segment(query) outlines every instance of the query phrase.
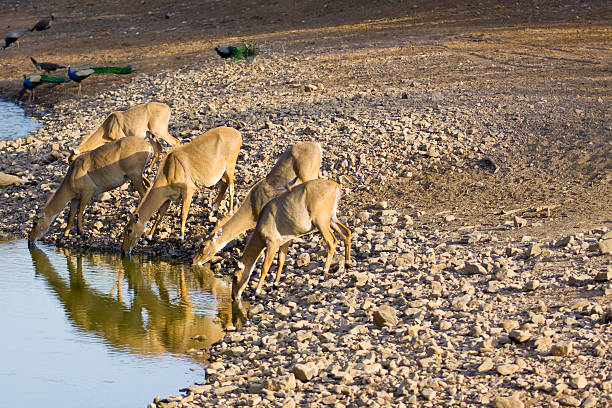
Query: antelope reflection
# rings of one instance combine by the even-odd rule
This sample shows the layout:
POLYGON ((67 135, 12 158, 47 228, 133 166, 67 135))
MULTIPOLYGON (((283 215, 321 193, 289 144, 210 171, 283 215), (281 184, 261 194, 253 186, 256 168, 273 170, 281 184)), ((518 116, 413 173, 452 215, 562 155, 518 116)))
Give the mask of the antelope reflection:
POLYGON ((43 250, 33 247, 30 251, 36 274, 42 276, 59 299, 71 321, 82 330, 100 335, 115 347, 140 354, 185 353, 191 349, 207 348, 224 335, 224 328, 230 325, 241 325, 241 321, 232 310, 231 291, 229 283, 214 277, 210 269, 193 270, 189 267, 172 265, 165 263, 141 263, 111 255, 72 253, 66 250, 62 251, 67 261, 67 278, 58 273, 43 250), (111 287, 107 292, 94 288, 109 283, 111 287), (114 274, 109 281, 102 276, 110 272, 114 274), (203 303, 207 306, 206 313, 197 307, 203 303), (84 260, 89 265, 83 269, 84 260))

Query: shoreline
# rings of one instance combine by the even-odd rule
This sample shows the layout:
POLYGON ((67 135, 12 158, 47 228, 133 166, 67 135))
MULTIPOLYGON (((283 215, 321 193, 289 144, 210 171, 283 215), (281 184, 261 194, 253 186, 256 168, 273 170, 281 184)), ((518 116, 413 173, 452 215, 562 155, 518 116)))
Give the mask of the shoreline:
MULTIPOLYGON (((251 185, 264 176, 288 144, 313 139, 323 144, 322 176, 343 183, 340 217, 353 232, 354 268, 346 271, 334 261, 329 280, 319 283, 325 245, 316 236, 303 238, 291 246, 280 287, 274 290, 268 281, 263 297, 254 300, 250 288, 244 298, 252 303, 246 328, 228 334, 212 351, 217 360, 209 364, 207 384, 188 386, 186 394, 157 401, 159 408, 215 406, 441 406, 500 405, 612 406, 612 335, 609 331, 612 296, 612 255, 604 253, 611 229, 612 195, 610 81, 606 74, 608 28, 580 23, 569 10, 555 3, 567 22, 553 29, 527 30, 500 19, 500 27, 466 27, 459 23, 424 28, 408 19, 380 19, 372 28, 330 25, 335 30, 297 30, 285 41, 278 33, 263 41, 262 53, 250 64, 225 65, 205 42, 181 45, 185 61, 165 53, 158 58, 174 61, 160 73, 149 67, 117 82, 111 77, 93 80, 86 96, 75 100, 73 85, 41 96, 40 114, 43 127, 24 139, 0 142, 4 158, 0 170, 26 178, 26 183, 0 190, 0 235, 25 236, 34 215, 65 174, 68 149, 100 124, 109 112, 155 99, 171 105, 170 134, 184 141, 222 124, 239 128, 244 142, 237 163, 236 200, 240 203, 251 185)), ((185 242, 177 241, 179 221, 174 203, 161 225, 156 242, 140 241, 133 253, 186 262, 220 216, 209 211, 216 190, 201 190, 191 206, 185 242)), ((137 206, 137 194, 125 185, 93 201, 85 210, 85 238, 60 239, 61 246, 118 252, 127 214, 137 206)), ((227 245, 210 266, 214 272, 234 270, 245 236, 227 245)), ((43 240, 55 244, 61 233, 65 209, 43 240)), ((91 62, 122 62, 123 53, 114 60, 100 52, 91 62)), ((579 9, 575 14, 596 14, 604 5, 594 2, 592 10, 579 9)), ((515 13, 514 8, 504 4, 489 13, 515 13)), ((48 34, 54 42, 69 34, 59 29, 48 34)), ((42 50, 42 36, 31 37, 34 50, 42 50)), ((18 51, 10 51, 4 65, 14 63, 18 51)), ((164 24, 182 22, 171 15, 164 24)), ((11 76, 24 66, 13 66, 11 76)))

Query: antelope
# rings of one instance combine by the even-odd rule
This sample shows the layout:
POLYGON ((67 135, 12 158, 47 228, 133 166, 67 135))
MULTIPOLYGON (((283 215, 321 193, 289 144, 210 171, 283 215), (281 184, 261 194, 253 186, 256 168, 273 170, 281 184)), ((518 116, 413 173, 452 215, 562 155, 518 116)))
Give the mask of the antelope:
POLYGON ((138 137, 126 137, 104 145, 78 156, 70 165, 66 175, 57 190, 50 196, 42 210, 34 220, 33 225, 28 237, 28 242, 30 246, 47 231, 66 203, 70 202, 70 210, 64 236, 68 236, 76 216, 78 234, 82 236, 83 228, 83 213, 86 206, 95 195, 120 187, 128 178, 141 197, 145 195, 145 188, 142 175, 148 159, 160 148, 158 143, 138 137))
POLYGON ((123 236, 122 254, 130 254, 138 239, 143 233, 149 220, 157 210, 158 214, 149 234, 150 239, 168 209, 171 202, 182 197, 180 240, 184 240, 185 225, 193 195, 198 188, 205 187, 212 187, 219 182, 219 192, 214 204, 217 209, 229 187, 230 214, 233 212, 234 182, 236 161, 242 142, 240 132, 230 127, 217 127, 197 137, 190 142, 177 147, 167 154, 160 164, 154 183, 141 200, 134 214, 130 214, 123 236))
POLYGON ((277 197, 268 202, 262 210, 255 229, 249 238, 244 249, 239 265, 239 269, 234 273, 232 288, 232 297, 239 302, 256 262, 265 247, 266 253, 259 281, 254 295, 259 294, 276 253, 279 252, 277 273, 274 284, 278 284, 291 240, 300 236, 312 233, 318 230, 321 234, 328 247, 327 257, 324 268, 323 279, 327 277, 329 269, 338 241, 332 231, 339 233, 344 241, 345 249, 345 267, 350 267, 350 243, 351 233, 349 229, 338 220, 336 215, 338 203, 341 195, 341 185, 333 181, 324 179, 316 179, 304 183, 277 197))
POLYGON ((313 142, 302 142, 296 144, 288 149, 280 156, 268 175, 253 186, 238 209, 235 214, 224 217, 209 234, 209 238, 195 256, 192 263, 201 265, 209 261, 219 251, 240 234, 255 227, 261 210, 265 204, 273 198, 281 194, 281 187, 290 183, 305 182, 319 177, 322 152, 320 144, 313 142))
MULTIPOLYGON (((106 143, 128 136, 136 136, 144 138, 148 130, 156 137, 162 139, 174 147, 180 142, 168 133, 168 125, 170 113, 170 109, 168 105, 158 102, 149 102, 149 103, 138 105, 124 111, 116 111, 111 113, 97 130, 82 139, 78 146, 72 149, 72 154, 69 158, 70 162, 75 159, 78 155, 96 148, 106 143)), ((159 154, 160 153, 156 152, 149 168, 153 168, 159 154)))

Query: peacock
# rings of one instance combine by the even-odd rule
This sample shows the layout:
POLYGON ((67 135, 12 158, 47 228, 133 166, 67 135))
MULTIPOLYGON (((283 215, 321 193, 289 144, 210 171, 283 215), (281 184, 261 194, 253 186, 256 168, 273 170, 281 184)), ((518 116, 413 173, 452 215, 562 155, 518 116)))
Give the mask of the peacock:
POLYGON ((50 28, 53 23, 54 19, 54 15, 52 12, 49 18, 45 18, 40 20, 29 30, 30 32, 37 31, 42 31, 50 28))
POLYGON ((5 36, 5 45, 1 48, 4 49, 8 48, 11 44, 16 43, 18 49, 19 47, 19 42, 18 42, 20 38, 30 30, 23 28, 22 29, 18 29, 11 32, 5 36))
POLYGON ((128 74, 133 72, 134 70, 131 66, 121 67, 93 67, 83 68, 72 71, 70 65, 68 65, 68 75, 70 79, 78 83, 78 95, 81 96, 81 81, 93 74, 104 74, 108 73, 117 74, 128 74))
POLYGON ((47 62, 40 62, 36 61, 32 56, 29 57, 34 65, 38 70, 47 72, 48 73, 52 71, 54 71, 58 69, 63 69, 67 67, 55 63, 47 62))
POLYGON ((30 101, 34 99, 34 89, 38 86, 44 83, 49 83, 56 84, 63 83, 71 81, 63 76, 52 76, 43 74, 39 75, 27 76, 24 73, 23 87, 18 96, 18 99, 20 99, 26 91, 30 90, 30 101))
POLYGON ((250 41, 247 41, 244 48, 241 48, 233 46, 216 46, 215 50, 220 57, 224 59, 232 58, 234 62, 253 57, 258 54, 259 51, 254 42, 250 41))

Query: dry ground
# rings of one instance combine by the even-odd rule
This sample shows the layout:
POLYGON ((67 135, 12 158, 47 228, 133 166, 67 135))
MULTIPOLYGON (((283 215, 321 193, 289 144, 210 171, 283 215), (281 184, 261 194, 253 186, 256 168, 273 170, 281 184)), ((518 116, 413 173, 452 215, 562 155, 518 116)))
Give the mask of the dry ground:
MULTIPOLYGON (((141 72, 150 73, 186 66, 198 67, 203 56, 211 55, 215 44, 237 43, 242 37, 255 40, 264 54, 285 54, 311 65, 314 82, 347 89, 387 89, 391 98, 406 92, 410 104, 454 107, 460 116, 462 106, 472 116, 474 106, 482 129, 497 140, 484 151, 500 168, 495 174, 478 170, 459 173, 440 168, 419 172, 414 177, 380 180, 364 195, 361 204, 387 199, 400 209, 414 203, 433 211, 449 209, 482 222, 503 208, 534 205, 560 205, 559 222, 568 227, 584 222, 593 225, 610 220, 611 121, 610 86, 612 55, 610 22, 612 9, 606 1, 580 2, 424 2, 387 1, 366 3, 309 1, 243 2, 200 1, 175 4, 160 1, 72 3, 65 1, 17 4, 4 2, 0 25, 6 32, 30 25, 53 10, 57 20, 49 31, 25 35, 19 49, 12 47, 1 53, 0 94, 10 99, 19 91, 22 74, 35 72, 26 56, 78 66, 131 64, 141 72)), ((72 83, 60 87, 38 90, 36 104, 51 109, 55 101, 76 97, 76 86, 72 83)), ((84 80, 83 91, 89 95, 127 77, 107 75, 84 80)), ((389 163, 402 158, 387 157, 389 163)))

